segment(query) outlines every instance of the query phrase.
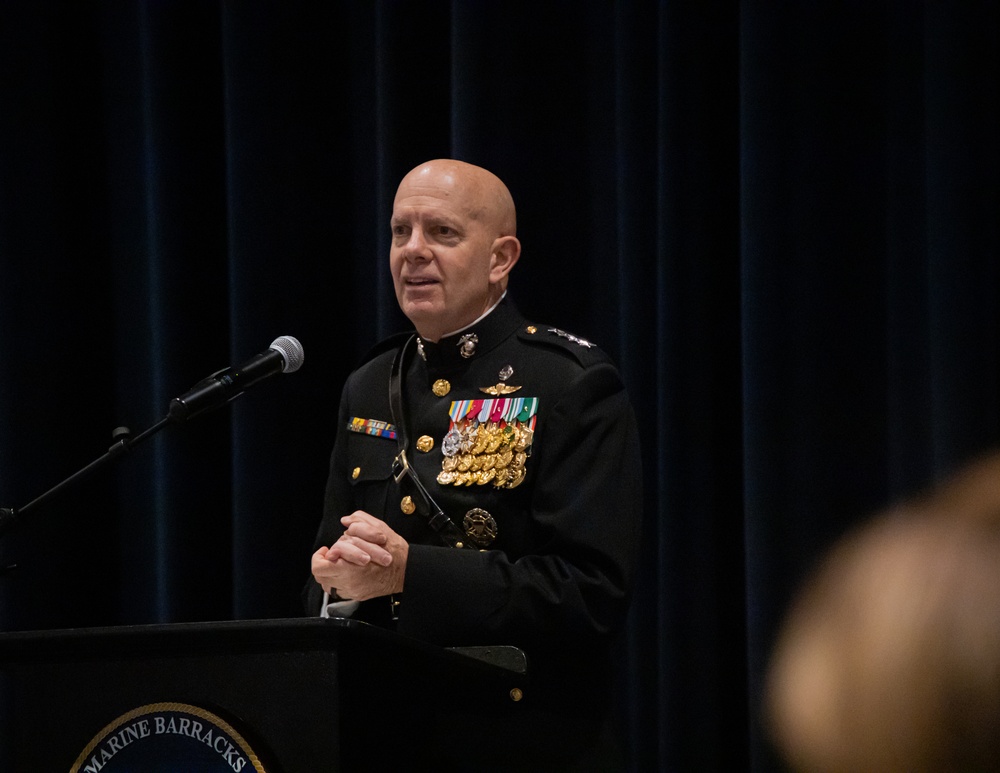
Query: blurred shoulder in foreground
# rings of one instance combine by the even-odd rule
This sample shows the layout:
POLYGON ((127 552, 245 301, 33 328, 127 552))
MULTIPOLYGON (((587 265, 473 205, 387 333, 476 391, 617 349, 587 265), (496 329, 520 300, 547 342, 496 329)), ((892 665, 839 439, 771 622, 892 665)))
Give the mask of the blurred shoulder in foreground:
POLYGON ((766 708, 773 739, 794 769, 804 771, 979 771, 1000 769, 1000 453, 978 461, 928 495, 879 515, 836 545, 794 603, 777 642, 768 677, 766 708))

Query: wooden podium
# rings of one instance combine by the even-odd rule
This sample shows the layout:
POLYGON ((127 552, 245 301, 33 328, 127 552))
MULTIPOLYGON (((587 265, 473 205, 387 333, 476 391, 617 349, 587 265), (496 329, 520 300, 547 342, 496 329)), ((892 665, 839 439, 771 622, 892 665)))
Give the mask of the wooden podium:
POLYGON ((0 633, 0 770, 22 773, 64 771, 166 770, 156 759, 122 768, 125 758, 139 760, 158 732, 165 741, 200 744, 235 771, 276 773, 409 769, 423 759, 447 770, 448 760, 476 769, 477 754, 489 761, 497 730, 517 720, 527 676, 524 654, 512 647, 449 649, 436 647, 349 619, 290 619, 0 633), (256 762, 238 761, 234 743, 211 729, 211 720, 219 720, 254 753, 256 762), (181 706, 191 715, 167 715, 181 706))

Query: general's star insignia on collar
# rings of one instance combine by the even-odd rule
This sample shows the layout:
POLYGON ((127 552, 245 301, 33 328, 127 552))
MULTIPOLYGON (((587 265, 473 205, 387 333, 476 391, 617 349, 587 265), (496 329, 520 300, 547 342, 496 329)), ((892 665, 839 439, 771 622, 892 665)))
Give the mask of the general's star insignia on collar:
POLYGON ((579 345, 588 348, 594 347, 594 344, 584 339, 578 337, 556 328, 549 328, 548 332, 555 334, 579 345))

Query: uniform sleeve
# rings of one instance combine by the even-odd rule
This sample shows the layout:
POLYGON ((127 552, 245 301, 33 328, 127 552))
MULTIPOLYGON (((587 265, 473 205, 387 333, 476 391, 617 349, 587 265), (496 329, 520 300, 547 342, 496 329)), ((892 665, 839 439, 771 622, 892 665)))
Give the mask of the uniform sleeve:
POLYGON ((554 636, 569 642, 602 637, 620 628, 626 610, 636 554, 642 497, 640 459, 635 418, 617 369, 604 361, 580 371, 548 414, 544 435, 537 435, 532 461, 535 476, 528 514, 532 552, 512 561, 500 551, 476 551, 417 545, 410 547, 399 625, 399 632, 443 644, 510 643, 528 647, 539 641, 551 646, 554 636))

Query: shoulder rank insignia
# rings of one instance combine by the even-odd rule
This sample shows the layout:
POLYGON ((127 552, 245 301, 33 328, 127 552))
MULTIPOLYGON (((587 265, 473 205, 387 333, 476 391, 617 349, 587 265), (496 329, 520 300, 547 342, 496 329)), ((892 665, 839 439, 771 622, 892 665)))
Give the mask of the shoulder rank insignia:
POLYGON ((453 401, 449 409, 450 427, 442 443, 442 469, 436 480, 441 485, 463 486, 492 484, 497 488, 515 488, 523 482, 526 473, 525 466, 530 456, 538 409, 538 398, 518 398, 497 397, 488 399, 453 401))
POLYGON ((594 344, 586 340, 573 335, 557 328, 549 328, 547 331, 586 348, 590 348, 594 347, 594 344))

